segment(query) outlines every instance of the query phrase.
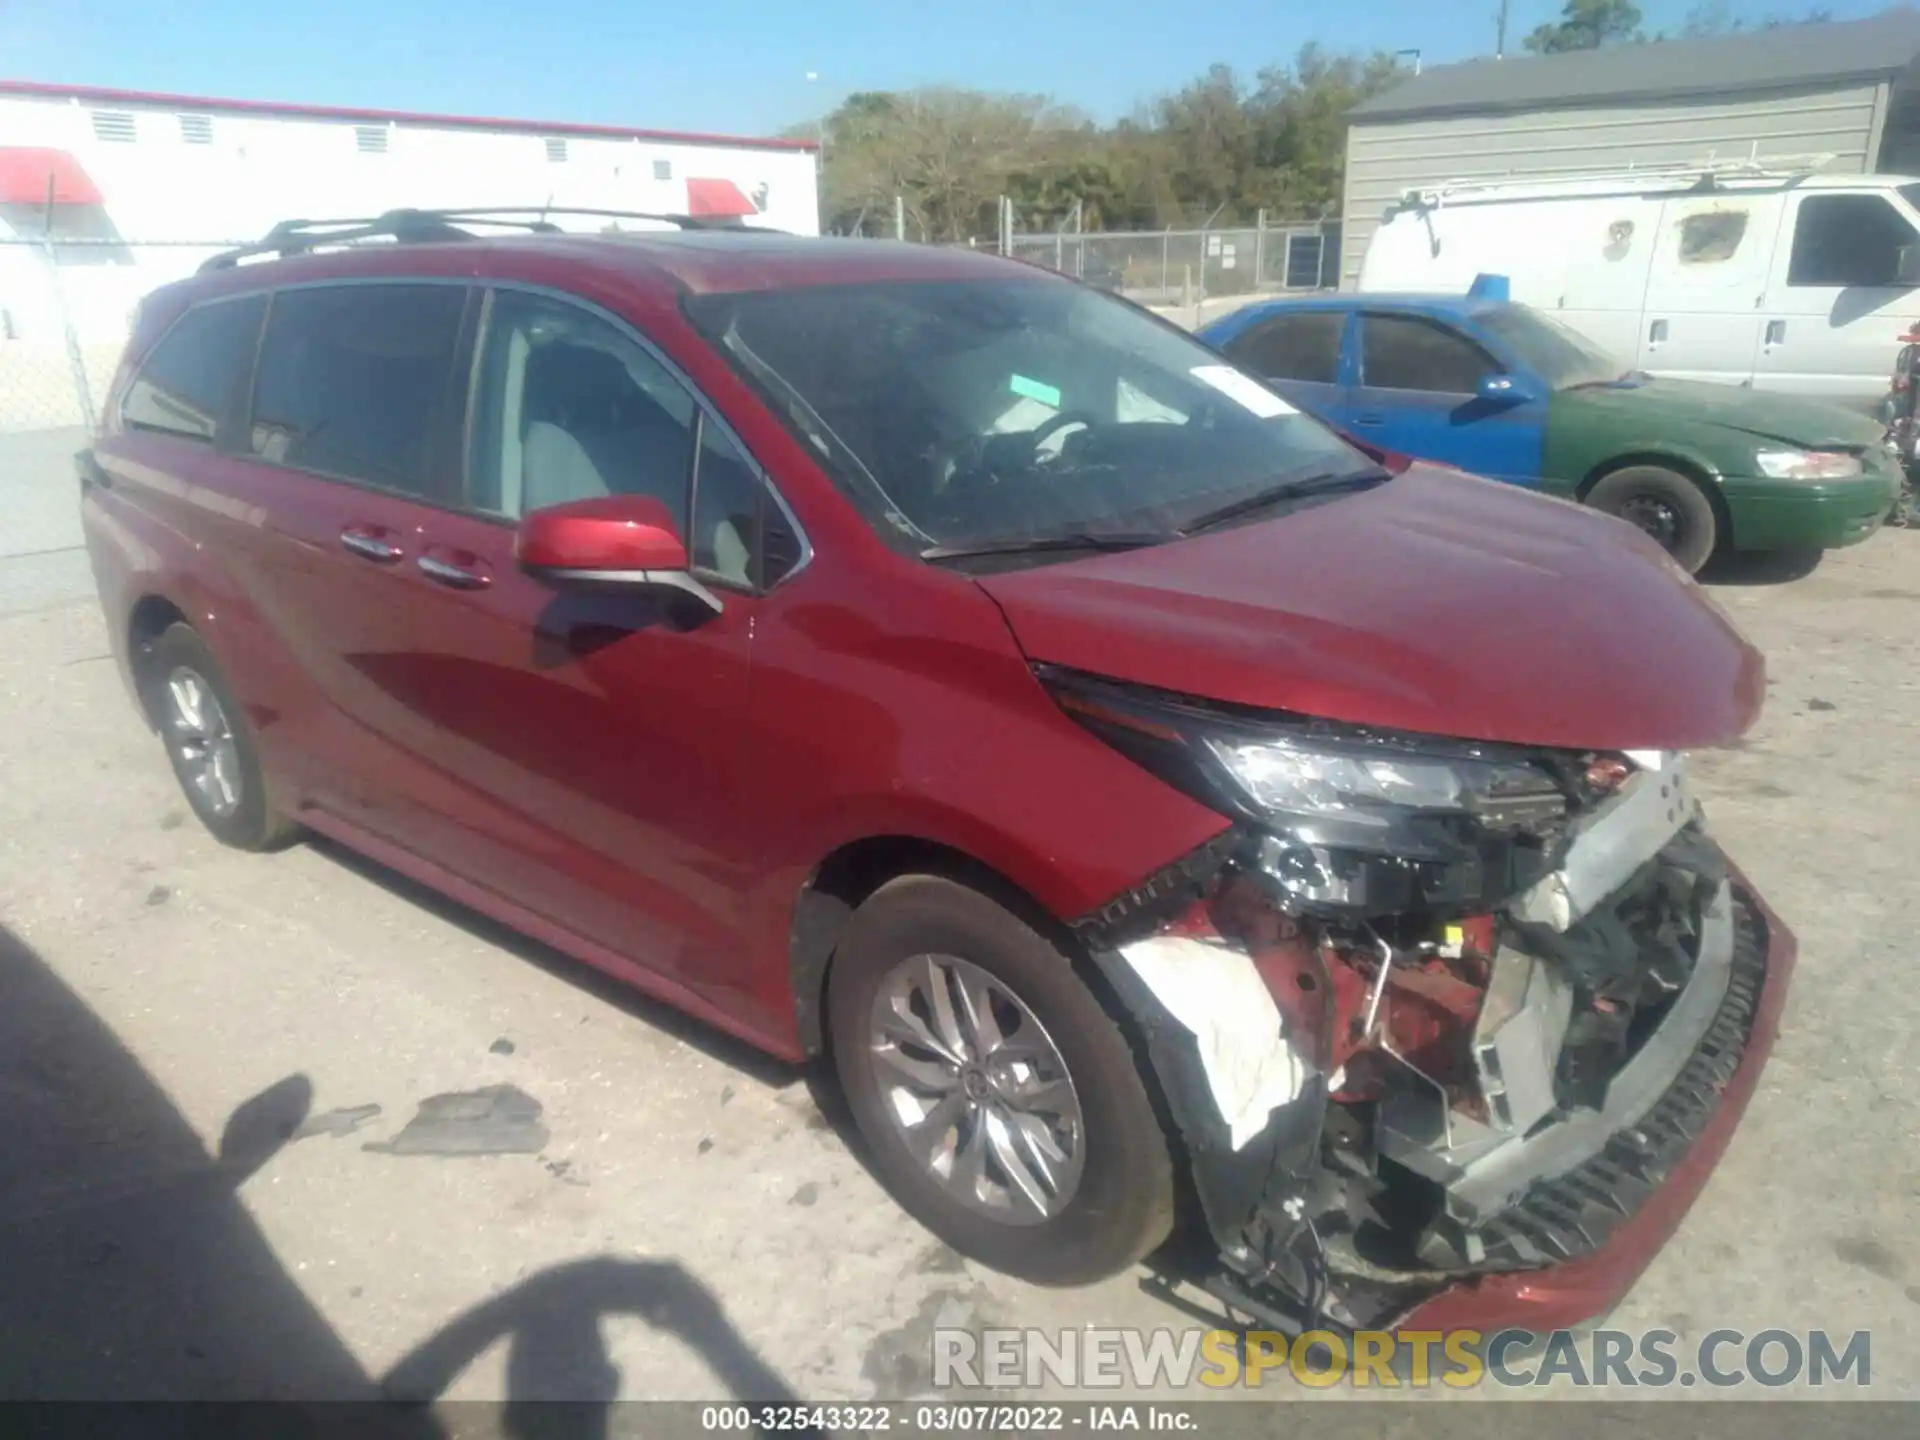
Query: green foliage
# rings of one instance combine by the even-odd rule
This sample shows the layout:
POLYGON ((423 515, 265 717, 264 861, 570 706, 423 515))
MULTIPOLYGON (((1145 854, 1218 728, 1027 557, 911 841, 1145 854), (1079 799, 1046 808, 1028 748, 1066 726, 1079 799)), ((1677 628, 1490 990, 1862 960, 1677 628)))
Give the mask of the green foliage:
POLYGON ((1641 11, 1631 0, 1565 0, 1560 20, 1541 25, 1527 35, 1523 43, 1529 51, 1546 54, 1595 49, 1609 44, 1640 39, 1641 11))
POLYGON ((1071 219, 1077 203, 1084 229, 1154 228, 1195 223, 1216 213, 1222 221, 1250 221, 1261 207, 1292 219, 1337 210, 1343 184, 1346 116, 1355 104, 1400 79, 1391 56, 1334 55, 1308 44, 1289 65, 1263 68, 1248 83, 1222 65, 1114 125, 1103 127, 1042 97, 945 88, 852 94, 832 113, 791 132, 823 142, 824 227, 840 232, 892 233, 896 195, 902 197, 910 239, 957 240, 995 234, 998 196, 1011 197, 1022 230, 1052 229, 1071 219))

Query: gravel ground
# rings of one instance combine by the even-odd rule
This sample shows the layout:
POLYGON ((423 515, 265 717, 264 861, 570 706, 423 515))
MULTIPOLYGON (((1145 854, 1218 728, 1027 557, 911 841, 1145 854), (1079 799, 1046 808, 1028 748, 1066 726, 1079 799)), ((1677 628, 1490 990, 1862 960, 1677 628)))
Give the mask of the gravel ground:
MULTIPOLYGON (((913 1394, 924 1389, 932 1326, 1181 1325, 1129 1276, 1088 1290, 1038 1291, 963 1263, 895 1209, 814 1104, 807 1077, 770 1063, 334 848, 315 842, 269 858, 223 851, 192 820, 120 687, 93 602, 46 594, 0 618, 0 1167, 0 1395, 359 1395, 397 1366, 411 1391, 465 1397, 686 1397, 788 1392, 816 1400, 913 1394), (383 1152, 426 1096, 508 1084, 539 1102, 549 1137, 540 1155, 451 1158, 383 1152)), ((1803 960, 1779 1046, 1744 1128, 1685 1228, 1611 1320, 1619 1327, 1872 1330, 1874 1394, 1920 1394, 1920 1144, 1910 1098, 1920 1086, 1909 915, 1920 902, 1913 715, 1920 710, 1920 534, 1889 532, 1788 582, 1753 564, 1715 584, 1714 596, 1770 657, 1771 704, 1746 744, 1697 762, 1712 825, 1801 938, 1803 960)))

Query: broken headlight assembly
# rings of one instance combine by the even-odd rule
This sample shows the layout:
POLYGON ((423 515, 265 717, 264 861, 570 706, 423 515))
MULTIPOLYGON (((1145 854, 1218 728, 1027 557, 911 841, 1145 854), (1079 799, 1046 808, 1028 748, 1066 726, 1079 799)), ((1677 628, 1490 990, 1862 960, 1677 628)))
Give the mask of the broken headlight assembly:
POLYGON ((1480 912, 1552 870, 1560 837, 1580 798, 1585 764, 1572 756, 1432 736, 1387 733, 1312 719, 1246 711, 1050 667, 1036 670, 1063 710, 1102 739, 1192 797, 1242 822, 1257 838, 1252 868, 1297 913, 1349 917, 1422 911, 1435 914, 1480 912))

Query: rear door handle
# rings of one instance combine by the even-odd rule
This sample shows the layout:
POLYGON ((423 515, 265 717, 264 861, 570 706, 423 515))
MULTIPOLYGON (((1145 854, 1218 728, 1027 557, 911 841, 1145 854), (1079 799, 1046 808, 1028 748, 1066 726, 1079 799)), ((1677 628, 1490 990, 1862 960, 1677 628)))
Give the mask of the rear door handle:
POLYGON ((456 560, 424 553, 415 563, 424 575, 438 583, 457 589, 478 589, 486 587, 491 581, 484 564, 477 557, 461 556, 456 560))
POLYGON ((1768 321, 1764 333, 1764 343, 1769 346, 1775 346, 1784 344, 1786 333, 1786 324, 1784 320, 1777 319, 1768 321))
POLYGON ((404 549, 385 538, 385 532, 366 526, 350 526, 339 535, 341 546, 355 554, 378 563, 389 564, 404 558, 404 549))

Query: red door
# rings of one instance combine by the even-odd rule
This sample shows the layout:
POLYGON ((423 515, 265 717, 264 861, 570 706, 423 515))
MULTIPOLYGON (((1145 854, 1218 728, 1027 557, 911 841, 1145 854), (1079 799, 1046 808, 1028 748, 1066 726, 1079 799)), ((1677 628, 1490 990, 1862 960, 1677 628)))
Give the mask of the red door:
MULTIPOLYGON (((732 523, 763 489, 751 465, 649 348, 601 315, 554 299, 502 290, 489 305, 468 443, 445 448, 468 459, 429 499, 347 486, 315 487, 306 528, 314 573, 332 576, 314 595, 327 652, 312 661, 361 741, 353 815, 383 838, 582 937, 709 994, 745 988, 740 934, 757 834, 741 783, 748 719, 749 650, 760 575, 741 538, 759 527, 732 523), (630 590, 562 588, 532 579, 513 564, 514 517, 568 499, 644 493, 664 502, 687 539, 696 574, 723 600, 719 613, 686 610, 683 597, 630 590)), ((255 422, 270 410, 271 326, 255 422)))

